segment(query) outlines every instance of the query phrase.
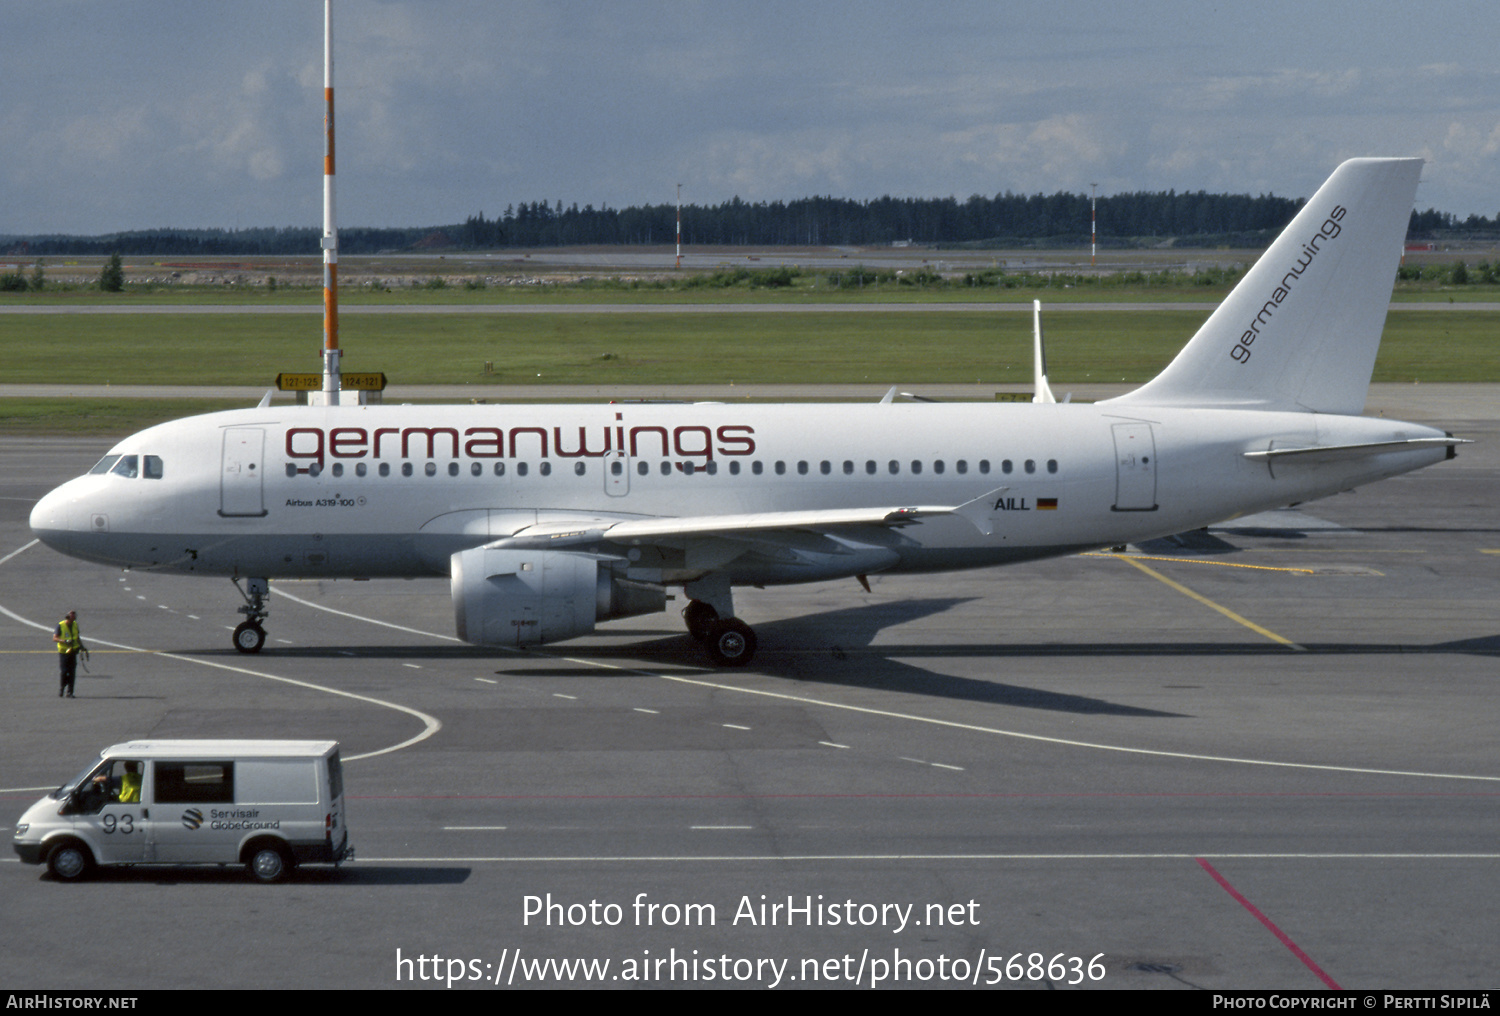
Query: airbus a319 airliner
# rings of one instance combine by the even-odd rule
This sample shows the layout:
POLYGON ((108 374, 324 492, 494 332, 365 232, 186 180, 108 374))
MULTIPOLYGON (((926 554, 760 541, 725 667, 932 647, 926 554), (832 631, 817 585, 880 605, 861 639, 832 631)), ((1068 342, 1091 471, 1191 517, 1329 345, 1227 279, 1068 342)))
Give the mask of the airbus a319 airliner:
POLYGON ((755 633, 734 616, 732 589, 904 572, 933 572, 1008 564, 1166 536, 1245 514, 1325 496, 1451 458, 1457 439, 1427 426, 1361 417, 1421 165, 1418 159, 1355 159, 1337 169, 1163 372, 1137 391, 1094 404, 973 404, 747 405, 673 404, 260 407, 198 416, 149 428, 118 443, 90 472, 49 492, 30 515, 36 536, 57 551, 100 564, 234 579, 246 600, 233 644, 248 653, 263 646, 269 578, 450 577, 458 636, 478 645, 531 645, 588 634, 597 622, 664 610, 669 588, 685 589, 687 627, 719 665, 745 665, 756 651, 755 633))

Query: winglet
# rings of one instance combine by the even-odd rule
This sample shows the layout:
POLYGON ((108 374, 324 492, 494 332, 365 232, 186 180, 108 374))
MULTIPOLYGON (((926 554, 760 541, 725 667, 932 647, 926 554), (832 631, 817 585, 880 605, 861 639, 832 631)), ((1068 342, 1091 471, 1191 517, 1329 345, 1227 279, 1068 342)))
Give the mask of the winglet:
POLYGON ((1041 318, 1041 300, 1033 300, 1034 306, 1034 366, 1035 392, 1032 403, 1055 403, 1056 401, 1048 383, 1041 318))

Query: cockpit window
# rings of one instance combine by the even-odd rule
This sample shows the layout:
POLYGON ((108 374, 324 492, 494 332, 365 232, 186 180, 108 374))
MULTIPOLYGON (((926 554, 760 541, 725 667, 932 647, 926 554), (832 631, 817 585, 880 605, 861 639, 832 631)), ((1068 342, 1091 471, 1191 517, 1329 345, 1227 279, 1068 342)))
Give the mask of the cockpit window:
POLYGON ((162 460, 159 456, 151 455, 146 455, 144 458, 144 477, 150 479, 161 479, 163 476, 163 467, 162 460))
POLYGON ((135 455, 123 455, 109 472, 129 478, 137 478, 139 474, 139 457, 135 455))
POLYGON ((108 473, 121 456, 117 455, 106 455, 89 471, 91 475, 108 473))

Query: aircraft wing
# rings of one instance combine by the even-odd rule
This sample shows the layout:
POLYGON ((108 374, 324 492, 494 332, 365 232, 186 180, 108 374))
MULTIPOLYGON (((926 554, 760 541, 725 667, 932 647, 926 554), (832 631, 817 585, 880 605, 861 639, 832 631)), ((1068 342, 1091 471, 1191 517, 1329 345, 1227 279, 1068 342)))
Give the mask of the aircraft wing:
POLYGON ((965 517, 986 535, 991 531, 986 516, 989 502, 1008 488, 999 488, 958 506, 879 506, 855 508, 613 520, 542 520, 488 545, 497 548, 563 549, 601 543, 636 545, 709 538, 760 537, 775 531, 799 531, 819 534, 868 527, 896 528, 920 523, 924 518, 951 515, 965 517))

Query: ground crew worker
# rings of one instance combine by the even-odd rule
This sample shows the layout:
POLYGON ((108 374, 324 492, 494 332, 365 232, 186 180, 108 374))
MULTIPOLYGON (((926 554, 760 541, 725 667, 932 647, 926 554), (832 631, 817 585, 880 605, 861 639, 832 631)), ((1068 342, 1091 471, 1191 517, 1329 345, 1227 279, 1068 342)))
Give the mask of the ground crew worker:
POLYGON ((70 611, 58 625, 53 638, 59 654, 60 677, 59 696, 74 697, 74 689, 78 656, 81 650, 86 652, 79 633, 76 611, 70 611))

